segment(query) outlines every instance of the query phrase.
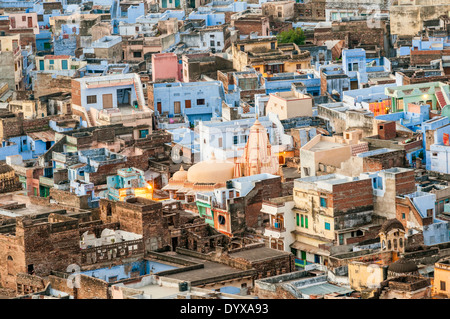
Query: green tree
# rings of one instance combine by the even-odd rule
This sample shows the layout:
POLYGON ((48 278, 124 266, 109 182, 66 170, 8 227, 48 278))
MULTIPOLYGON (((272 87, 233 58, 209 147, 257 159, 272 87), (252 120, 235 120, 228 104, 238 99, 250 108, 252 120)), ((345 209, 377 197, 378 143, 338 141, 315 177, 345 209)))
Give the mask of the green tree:
POLYGON ((305 43, 306 36, 304 34, 303 30, 300 28, 294 28, 296 29, 291 29, 287 31, 282 32, 277 35, 278 43, 294 43, 298 45, 301 45, 305 43))

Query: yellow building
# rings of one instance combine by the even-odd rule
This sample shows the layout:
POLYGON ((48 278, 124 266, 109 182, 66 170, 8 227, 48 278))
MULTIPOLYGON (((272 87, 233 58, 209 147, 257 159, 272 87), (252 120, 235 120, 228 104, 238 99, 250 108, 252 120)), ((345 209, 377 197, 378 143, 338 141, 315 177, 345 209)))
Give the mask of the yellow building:
POLYGON ((368 289, 375 289, 380 287, 381 282, 387 278, 386 272, 386 268, 381 264, 381 261, 373 263, 357 262, 355 261, 348 264, 348 275, 351 288, 356 290, 361 291, 368 289))
POLYGON ((450 299, 450 259, 446 259, 448 260, 443 260, 439 262, 435 263, 434 272, 433 295, 443 295, 450 299))
POLYGON ((269 112, 277 114, 279 119, 283 120, 295 117, 306 116, 311 117, 313 114, 312 109, 313 105, 313 101, 311 96, 295 91, 290 91, 286 92, 281 92, 271 93, 269 96, 269 100, 266 107, 266 116, 269 112))
POLYGON ((263 38, 249 39, 237 41, 232 45, 233 68, 239 71, 244 71, 248 66, 253 67, 256 71, 261 73, 265 77, 270 77, 277 73, 294 72, 300 69, 307 69, 311 68, 311 56, 309 51, 304 50, 300 50, 296 44, 283 44, 283 49, 278 48, 277 37, 265 37, 263 38))

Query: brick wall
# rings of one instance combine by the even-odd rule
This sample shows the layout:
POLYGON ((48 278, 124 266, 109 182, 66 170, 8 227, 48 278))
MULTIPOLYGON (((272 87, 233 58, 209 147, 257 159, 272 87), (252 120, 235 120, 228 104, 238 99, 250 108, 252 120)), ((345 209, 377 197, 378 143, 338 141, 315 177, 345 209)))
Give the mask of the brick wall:
POLYGON ((416 191, 414 171, 406 171, 408 172, 400 173, 396 174, 395 184, 396 190, 396 195, 402 195, 412 193, 416 191))
POLYGON ((365 180, 362 180, 353 182, 345 183, 333 186, 333 193, 327 197, 331 198, 330 205, 333 208, 335 213, 369 209, 373 206, 373 192, 370 178, 365 180))
POLYGON ((377 130, 379 138, 384 140, 388 140, 392 139, 396 137, 396 122, 392 121, 393 122, 389 122, 379 123, 377 126, 377 130))
POLYGON ((61 76, 61 75, 54 77, 53 74, 37 72, 37 77, 35 82, 34 80, 35 86, 35 96, 37 97, 48 94, 62 92, 67 93, 71 93, 71 78, 67 76, 61 76))
POLYGON ((0 121, 0 139, 5 139, 10 137, 23 135, 23 116, 24 115, 20 114, 13 117, 9 117, 1 118, 0 121))
POLYGON ((363 159, 363 172, 373 172, 395 167, 406 167, 406 152, 403 150, 397 150, 397 151, 385 153, 383 154, 367 157, 363 159))
POLYGON ((446 56, 450 55, 450 50, 426 50, 422 51, 416 50, 412 50, 410 54, 410 58, 411 58, 410 62, 412 66, 425 64, 427 65, 433 60, 441 59, 443 57, 441 56, 446 56))
POLYGON ((170 234, 168 229, 167 220, 163 218, 162 203, 140 198, 133 198, 125 202, 115 202, 104 199, 100 199, 100 218, 105 222, 120 222, 120 229, 142 235, 145 243, 145 250, 148 251, 160 249, 171 244, 170 234))
POLYGON ((243 20, 236 20, 232 21, 232 25, 238 30, 241 35, 248 35, 253 32, 257 32, 259 36, 263 34, 262 26, 263 27, 262 21, 242 19, 243 20))
POLYGON ((81 106, 82 105, 81 98, 81 89, 80 82, 75 80, 71 80, 71 90, 72 102, 73 104, 81 106))

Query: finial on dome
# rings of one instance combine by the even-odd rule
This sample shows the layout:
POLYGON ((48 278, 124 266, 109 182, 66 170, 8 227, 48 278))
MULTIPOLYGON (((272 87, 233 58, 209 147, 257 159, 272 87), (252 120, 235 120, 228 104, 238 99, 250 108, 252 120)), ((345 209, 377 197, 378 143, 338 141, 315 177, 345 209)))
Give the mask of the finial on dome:
POLYGON ((180 170, 178 171, 184 171, 184 169, 182 165, 180 165, 180 170))

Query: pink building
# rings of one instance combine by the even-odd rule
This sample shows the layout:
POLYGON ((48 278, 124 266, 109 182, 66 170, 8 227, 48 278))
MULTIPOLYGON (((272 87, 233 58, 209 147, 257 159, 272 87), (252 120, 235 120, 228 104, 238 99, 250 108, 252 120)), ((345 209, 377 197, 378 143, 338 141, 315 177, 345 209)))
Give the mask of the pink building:
POLYGON ((8 14, 10 22, 10 29, 12 30, 33 29, 33 33, 35 34, 39 34, 39 29, 37 13, 10 13, 12 14, 8 14))
POLYGON ((161 53, 157 54, 152 54, 152 81, 154 82, 160 80, 174 79, 177 81, 182 81, 182 64, 179 63, 177 55, 174 53, 161 53))

